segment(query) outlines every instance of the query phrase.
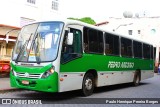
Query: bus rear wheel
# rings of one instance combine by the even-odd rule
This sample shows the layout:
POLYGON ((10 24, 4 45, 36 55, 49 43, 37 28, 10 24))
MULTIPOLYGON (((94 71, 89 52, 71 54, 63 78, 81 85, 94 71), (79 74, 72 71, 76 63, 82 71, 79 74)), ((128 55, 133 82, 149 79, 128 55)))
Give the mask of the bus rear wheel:
POLYGON ((133 83, 134 86, 138 86, 140 83, 140 72, 136 72, 134 76, 133 83))
POLYGON ((94 78, 93 74, 89 73, 87 73, 84 77, 82 85, 82 92, 83 96, 88 96, 92 94, 94 89, 95 83, 94 82, 94 78))

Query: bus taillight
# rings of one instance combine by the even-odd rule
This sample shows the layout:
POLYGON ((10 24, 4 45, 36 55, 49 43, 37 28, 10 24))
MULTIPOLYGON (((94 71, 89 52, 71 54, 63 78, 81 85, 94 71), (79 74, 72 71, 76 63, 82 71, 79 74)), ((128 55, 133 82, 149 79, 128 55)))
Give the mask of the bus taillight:
POLYGON ((10 66, 8 65, 3 65, 2 68, 2 70, 6 70, 10 69, 10 66))

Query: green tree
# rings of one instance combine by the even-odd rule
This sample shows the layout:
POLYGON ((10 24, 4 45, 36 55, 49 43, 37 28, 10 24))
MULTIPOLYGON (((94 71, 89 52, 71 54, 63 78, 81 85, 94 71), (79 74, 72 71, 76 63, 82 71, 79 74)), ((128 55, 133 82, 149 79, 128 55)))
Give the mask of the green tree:
POLYGON ((79 18, 81 19, 75 18, 70 17, 69 19, 68 17, 68 19, 81 21, 86 23, 94 25, 95 24, 97 23, 91 18, 89 17, 79 18))
POLYGON ((83 17, 85 18, 81 18, 80 21, 90 24, 94 24, 93 25, 97 23, 91 18, 89 17, 83 17))

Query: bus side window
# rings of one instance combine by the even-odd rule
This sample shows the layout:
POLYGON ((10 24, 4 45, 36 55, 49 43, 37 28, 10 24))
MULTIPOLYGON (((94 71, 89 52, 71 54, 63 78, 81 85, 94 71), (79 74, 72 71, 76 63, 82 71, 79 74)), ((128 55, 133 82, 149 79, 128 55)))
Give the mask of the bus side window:
POLYGON ((150 45, 143 43, 143 57, 146 59, 150 59, 150 54, 151 56, 150 49, 150 45))
POLYGON ((134 57, 137 58, 142 58, 142 43, 137 41, 133 41, 133 49, 134 57))
POLYGON ((124 57, 125 53, 124 44, 122 42, 121 45, 121 55, 123 55, 124 57))
POLYGON ((105 44, 105 53, 107 54, 111 54, 110 45, 109 44, 105 44))
POLYGON ((84 43, 84 51, 87 52, 88 52, 88 43, 84 43))
POLYGON ((119 55, 119 36, 114 35, 109 33, 105 33, 105 51, 106 55, 119 55))
POLYGON ((121 41, 121 55, 125 57, 132 57, 132 41, 130 39, 124 38, 122 36, 121 41))
POLYGON ((84 40, 83 44, 84 48, 84 52, 88 53, 89 51, 89 42, 88 33, 88 29, 84 27, 83 32, 83 38, 84 40))
POLYGON ((103 54, 104 53, 103 50, 104 52, 103 37, 103 32, 98 30, 93 29, 85 27, 84 27, 83 31, 84 45, 84 51, 85 53, 98 54, 103 54))

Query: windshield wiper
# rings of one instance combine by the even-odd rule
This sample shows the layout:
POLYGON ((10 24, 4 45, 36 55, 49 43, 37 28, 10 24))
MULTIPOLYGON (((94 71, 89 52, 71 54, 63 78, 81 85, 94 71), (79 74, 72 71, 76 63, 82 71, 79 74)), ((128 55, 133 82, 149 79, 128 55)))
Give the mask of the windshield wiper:
POLYGON ((29 42, 31 38, 32 34, 32 32, 28 40, 26 40, 26 41, 20 50, 20 52, 19 52, 17 57, 15 61, 15 63, 18 63, 18 60, 20 56, 24 49, 25 49, 26 45, 28 45, 29 42))
MULTIPOLYGON (((34 48, 34 51, 36 59, 37 64, 40 64, 41 61, 40 56, 38 56, 37 52, 38 54, 38 49, 39 41, 37 45, 36 45, 35 41, 38 36, 38 33, 37 33, 33 41, 31 49, 32 48, 34 48)), ((38 41, 38 40, 37 39, 37 41, 38 41)))
MULTIPOLYGON (((35 41, 34 39, 33 43, 33 47, 35 51, 36 59, 37 64, 40 64, 41 60, 39 56, 37 55, 38 51, 38 43, 36 46, 35 41)), ((36 36, 35 40, 37 38, 36 36)))
POLYGON ((17 57, 15 61, 15 63, 18 63, 18 60, 22 52, 26 46, 26 45, 28 41, 27 40, 20 50, 20 52, 19 52, 17 57))

